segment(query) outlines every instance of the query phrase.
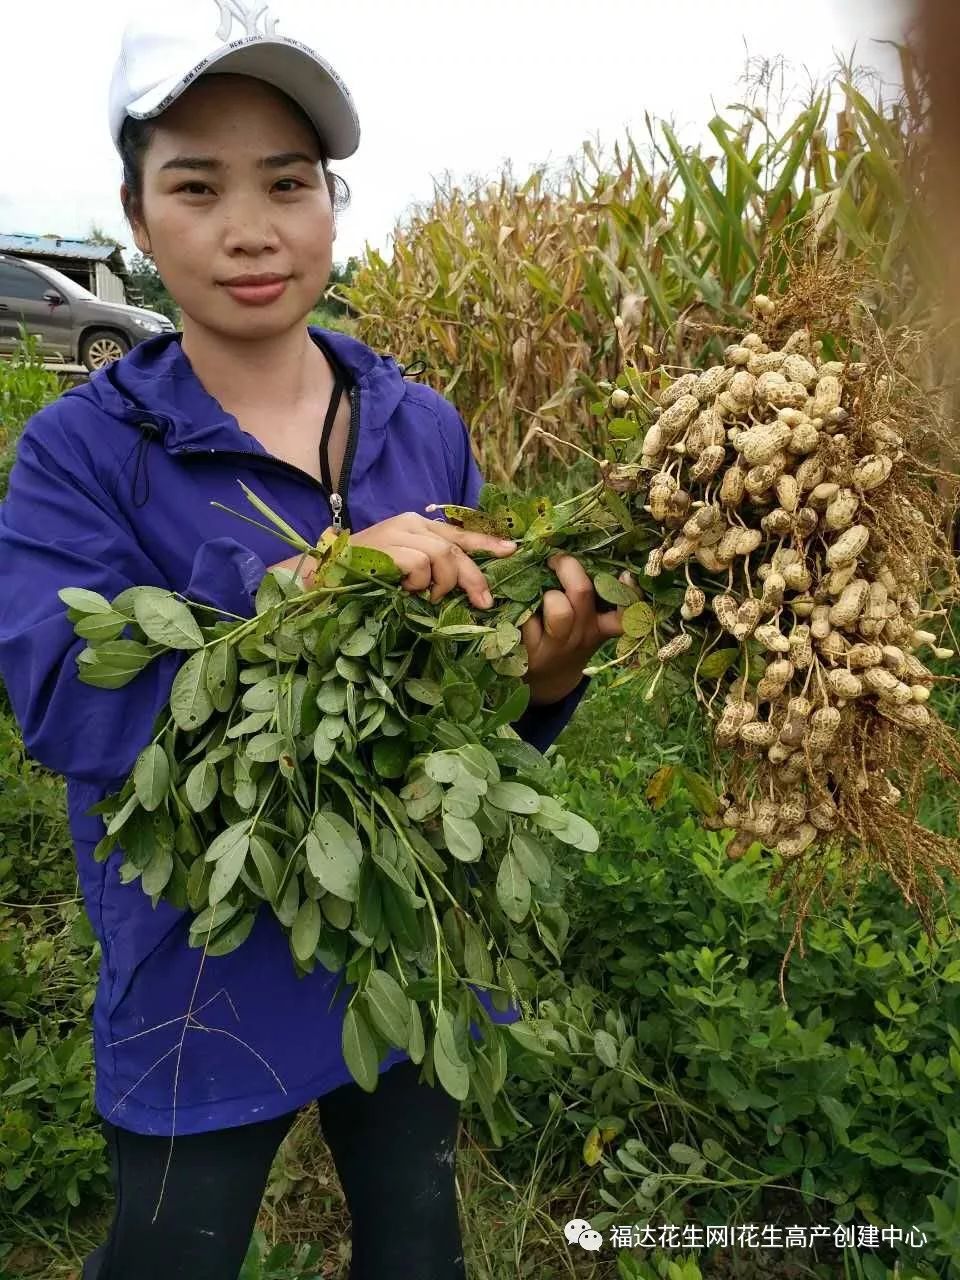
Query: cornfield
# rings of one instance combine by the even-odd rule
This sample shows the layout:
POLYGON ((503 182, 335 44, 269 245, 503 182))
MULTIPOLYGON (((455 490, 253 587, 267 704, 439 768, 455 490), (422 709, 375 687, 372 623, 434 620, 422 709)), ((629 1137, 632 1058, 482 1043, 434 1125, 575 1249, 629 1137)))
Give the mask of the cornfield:
POLYGON ((651 367, 687 369, 721 357, 724 325, 742 329, 750 320, 744 306, 756 287, 771 292, 783 281, 790 244, 812 240, 866 266, 866 276, 885 284, 873 307, 882 324, 885 299, 896 300, 898 324, 922 314, 936 289, 938 270, 920 204, 926 173, 926 107, 912 55, 902 50, 904 92, 892 106, 867 95, 849 68, 815 91, 787 127, 774 130, 771 111, 748 102, 734 106, 708 123, 714 146, 684 147, 671 125, 648 120, 644 152, 629 134, 606 164, 589 143, 558 180, 539 169, 522 183, 505 173, 497 184, 436 187, 431 205, 415 210, 395 231, 392 260, 369 249, 352 286, 331 291, 351 306, 361 339, 407 363, 423 359, 427 381, 460 406, 486 477, 505 485, 535 483, 555 446, 536 433, 543 426, 565 439, 600 440, 600 382, 617 378, 621 356, 610 336, 616 313, 630 325, 651 367))

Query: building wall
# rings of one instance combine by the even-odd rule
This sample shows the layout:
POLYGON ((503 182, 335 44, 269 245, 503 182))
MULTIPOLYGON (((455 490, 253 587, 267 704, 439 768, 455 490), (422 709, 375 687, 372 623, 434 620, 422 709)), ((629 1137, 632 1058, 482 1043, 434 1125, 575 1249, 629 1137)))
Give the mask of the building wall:
POLYGON ((99 299, 107 302, 124 304, 127 300, 122 280, 104 263, 96 263, 96 283, 93 290, 99 299))

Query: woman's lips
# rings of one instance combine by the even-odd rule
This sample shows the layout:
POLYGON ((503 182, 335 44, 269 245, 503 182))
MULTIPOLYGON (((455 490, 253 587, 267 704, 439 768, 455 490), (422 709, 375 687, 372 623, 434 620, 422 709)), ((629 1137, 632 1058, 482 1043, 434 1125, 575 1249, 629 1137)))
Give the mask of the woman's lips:
POLYGON ((260 306, 269 304, 280 298, 286 290, 289 281, 285 280, 264 284, 225 285, 227 290, 235 300, 246 305, 260 306))

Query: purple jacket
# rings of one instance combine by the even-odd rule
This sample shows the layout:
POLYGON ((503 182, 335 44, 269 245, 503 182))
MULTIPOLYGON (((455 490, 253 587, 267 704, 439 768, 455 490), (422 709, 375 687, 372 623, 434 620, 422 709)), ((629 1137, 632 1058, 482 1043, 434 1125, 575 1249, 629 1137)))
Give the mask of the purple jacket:
MULTIPOLYGON (((120 884, 117 851, 102 865, 90 856, 105 827, 86 811, 122 782, 151 733, 183 655, 167 654, 121 691, 96 690, 77 681, 75 659, 84 642, 76 638, 56 592, 67 585, 90 588, 110 598, 131 585, 154 584, 244 616, 253 615, 255 590, 266 567, 290 554, 282 543, 209 504, 215 500, 243 511, 240 478, 312 541, 333 521, 326 491, 307 474, 275 458, 207 393, 182 350, 180 333, 151 339, 32 417, 24 432, 0 516, 0 671, 31 756, 67 778, 69 817, 86 908, 103 951, 94 1011, 97 1110, 117 1125, 143 1134, 186 1134, 262 1120, 290 1111, 350 1080, 339 1046, 346 991, 328 1008, 338 977, 320 966, 308 977, 296 977, 285 936, 272 913, 262 910, 247 942, 228 956, 201 960, 201 951, 187 947, 188 915, 161 901, 155 911, 138 884, 120 884)), ((463 422, 452 404, 424 385, 405 380, 396 361, 343 334, 310 326, 311 338, 346 370, 353 384, 351 434, 343 466, 344 525, 359 530, 408 509, 422 512, 428 502, 475 504, 481 481, 463 422)), ((587 684, 553 706, 528 710, 513 727, 543 750, 567 723, 587 684)), ((408 1055, 393 1049, 380 1065, 381 1072, 408 1055)), ((496 1022, 514 1021, 519 1011, 497 1014, 483 997, 496 1022)))

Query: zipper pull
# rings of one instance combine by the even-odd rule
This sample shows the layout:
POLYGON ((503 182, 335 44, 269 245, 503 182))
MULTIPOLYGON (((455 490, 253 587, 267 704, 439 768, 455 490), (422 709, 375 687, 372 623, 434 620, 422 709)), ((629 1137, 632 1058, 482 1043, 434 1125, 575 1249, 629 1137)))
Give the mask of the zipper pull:
POLYGON ((342 522, 341 515, 343 504, 343 499, 339 493, 333 493, 330 497, 330 502, 333 515, 333 527, 339 533, 342 529, 342 522))

